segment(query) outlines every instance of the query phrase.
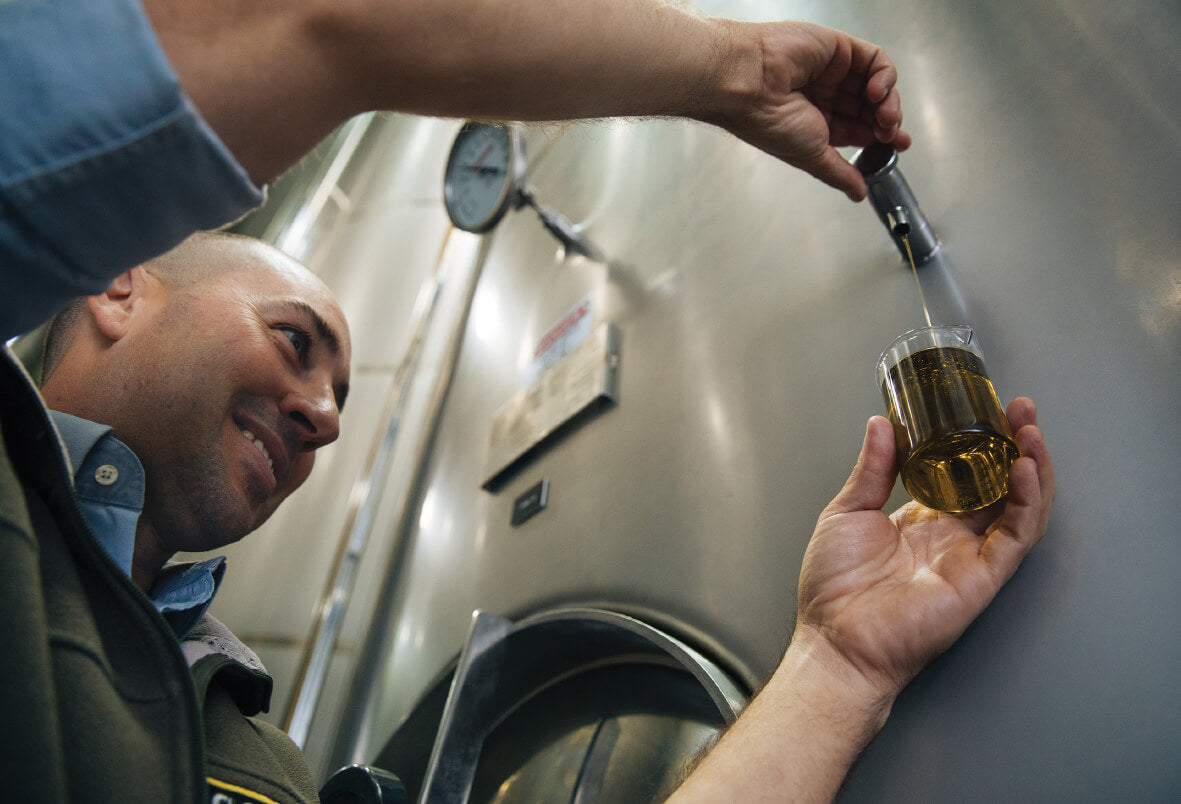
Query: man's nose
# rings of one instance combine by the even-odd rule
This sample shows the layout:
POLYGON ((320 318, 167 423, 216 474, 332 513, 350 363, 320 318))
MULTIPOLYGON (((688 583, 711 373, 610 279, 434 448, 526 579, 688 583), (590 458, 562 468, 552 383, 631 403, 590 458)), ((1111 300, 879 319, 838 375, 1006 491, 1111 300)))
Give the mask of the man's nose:
POLYGON ((281 405, 281 413, 295 424, 300 441, 299 446, 300 451, 312 451, 335 441, 339 435, 339 411, 331 384, 323 382, 309 382, 293 390, 285 396, 281 405))

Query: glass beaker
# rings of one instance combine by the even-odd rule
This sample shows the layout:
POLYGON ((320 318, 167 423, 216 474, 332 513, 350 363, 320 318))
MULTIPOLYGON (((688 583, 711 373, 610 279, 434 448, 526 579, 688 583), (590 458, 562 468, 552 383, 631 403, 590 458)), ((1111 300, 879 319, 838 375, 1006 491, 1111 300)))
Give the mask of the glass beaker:
POLYGON ((969 326, 937 326, 915 329, 897 338, 881 355, 876 373, 894 429, 899 468, 904 486, 914 500, 932 509, 952 513, 976 510, 992 504, 1007 494, 1009 469, 1019 455, 1010 426, 984 366, 982 355, 969 326))

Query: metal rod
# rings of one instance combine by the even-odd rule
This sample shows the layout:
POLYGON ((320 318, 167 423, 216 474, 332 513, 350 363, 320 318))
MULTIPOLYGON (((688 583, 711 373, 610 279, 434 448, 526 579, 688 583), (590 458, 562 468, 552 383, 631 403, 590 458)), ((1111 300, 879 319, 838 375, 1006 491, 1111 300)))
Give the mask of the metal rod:
POLYGON ((316 618, 296 675, 296 692, 286 714, 284 726, 292 740, 301 747, 305 744, 313 715, 325 682, 329 663, 343 622, 360 558, 368 541, 380 495, 376 491, 383 486, 406 406, 410 381, 421 355, 421 347, 434 315, 444 280, 440 273, 440 259, 431 278, 420 293, 414 316, 413 335, 393 380, 380 421, 387 422, 383 434, 369 454, 365 469, 354 485, 350 498, 350 509, 327 587, 316 609, 316 618))

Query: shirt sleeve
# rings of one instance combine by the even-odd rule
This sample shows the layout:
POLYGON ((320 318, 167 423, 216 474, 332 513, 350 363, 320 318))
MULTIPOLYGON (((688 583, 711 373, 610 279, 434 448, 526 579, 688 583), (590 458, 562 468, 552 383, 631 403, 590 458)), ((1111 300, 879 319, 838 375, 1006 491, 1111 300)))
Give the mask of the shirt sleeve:
POLYGON ((263 196, 185 96, 137 0, 0 0, 0 280, 0 328, 5 339, 36 326, 76 296, 101 292, 117 274, 171 248, 194 231, 215 228, 233 220, 261 202, 263 196))

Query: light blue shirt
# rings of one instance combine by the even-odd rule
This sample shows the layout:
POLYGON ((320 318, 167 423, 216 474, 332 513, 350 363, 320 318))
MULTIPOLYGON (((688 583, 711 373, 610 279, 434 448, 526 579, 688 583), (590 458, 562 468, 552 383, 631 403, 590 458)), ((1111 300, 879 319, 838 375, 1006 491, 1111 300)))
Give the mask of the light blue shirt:
MULTIPOLYGON (((56 411, 49 412, 63 440, 73 471, 75 491, 83 517, 94 533, 100 545, 118 567, 130 577, 136 528, 144 504, 145 474, 140 462, 132 450, 112 435, 110 427, 56 411)), ((147 596, 173 628, 179 638, 183 638, 209 607, 224 575, 226 558, 219 556, 202 562, 169 564, 163 569, 147 596)))
POLYGON ((237 218, 262 201, 262 194, 187 98, 138 0, 0 0, 0 279, 6 291, 0 296, 0 339, 18 335, 41 323, 74 297, 102 292, 116 275, 174 246, 194 231, 215 228, 237 218))

